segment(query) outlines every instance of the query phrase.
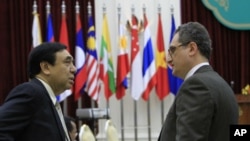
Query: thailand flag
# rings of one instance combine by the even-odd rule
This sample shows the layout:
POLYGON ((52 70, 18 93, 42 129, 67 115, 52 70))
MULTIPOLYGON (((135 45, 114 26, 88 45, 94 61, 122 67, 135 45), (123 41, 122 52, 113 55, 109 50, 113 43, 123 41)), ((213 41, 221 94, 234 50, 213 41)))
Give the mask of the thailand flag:
POLYGON ((143 87, 144 89, 142 97, 144 100, 148 100, 149 99, 149 95, 152 89, 156 84, 156 73, 155 62, 153 49, 151 37, 147 19, 145 12, 144 15, 144 41, 143 58, 143 64, 142 68, 143 76, 143 87))

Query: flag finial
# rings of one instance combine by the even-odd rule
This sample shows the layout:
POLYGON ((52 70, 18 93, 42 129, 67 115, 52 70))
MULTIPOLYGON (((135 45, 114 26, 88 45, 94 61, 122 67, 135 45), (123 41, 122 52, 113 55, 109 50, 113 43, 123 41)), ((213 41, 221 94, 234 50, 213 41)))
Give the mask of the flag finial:
POLYGON ((174 9, 173 5, 171 5, 170 10, 171 10, 171 14, 174 14, 174 9))
POLYGON ((160 15, 161 11, 161 6, 162 5, 158 4, 158 12, 160 15))
POLYGON ((66 8, 65 1, 63 0, 62 3, 61 7, 62 9, 62 13, 65 14, 66 12, 66 8))
POLYGON ((136 13, 135 12, 135 6, 133 4, 131 8, 132 14, 136 13))
POLYGON ((118 20, 120 23, 121 13, 121 7, 120 2, 117 7, 118 13, 118 20))
POLYGON ((103 14, 106 14, 106 6, 104 2, 103 5, 103 14))
POLYGON ((91 9, 92 9, 91 4, 92 3, 88 2, 88 8, 87 6, 88 10, 88 15, 91 16, 91 12, 92 14, 91 9))
POLYGON ((75 7, 76 13, 80 13, 80 9, 79 2, 77 0, 76 3, 75 7))
POLYGON ((143 13, 146 13, 146 7, 144 3, 143 6, 143 13))
POLYGON ((37 13, 37 4, 36 0, 34 0, 33 5, 33 14, 37 13))
POLYGON ((50 2, 51 1, 47 0, 46 5, 46 12, 48 16, 50 13, 50 2))

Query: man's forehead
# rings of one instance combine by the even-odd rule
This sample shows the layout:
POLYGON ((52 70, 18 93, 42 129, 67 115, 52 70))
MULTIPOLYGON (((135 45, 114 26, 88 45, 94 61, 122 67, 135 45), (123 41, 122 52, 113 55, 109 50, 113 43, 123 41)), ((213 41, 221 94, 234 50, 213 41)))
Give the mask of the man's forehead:
POLYGON ((171 40, 171 45, 175 45, 179 43, 179 34, 177 32, 173 37, 172 42, 171 40))
POLYGON ((56 56, 56 58, 61 59, 73 59, 73 58, 70 53, 66 50, 61 50, 63 51, 60 51, 55 54, 56 56))

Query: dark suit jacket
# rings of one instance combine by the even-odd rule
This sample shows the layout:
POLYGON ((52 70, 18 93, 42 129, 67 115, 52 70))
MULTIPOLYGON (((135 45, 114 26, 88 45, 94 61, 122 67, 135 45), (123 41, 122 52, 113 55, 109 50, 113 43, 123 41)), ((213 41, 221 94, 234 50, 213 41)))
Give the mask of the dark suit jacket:
POLYGON ((65 141, 65 134, 58 115, 53 103, 49 96, 49 95, 42 83, 36 79, 32 79, 31 81, 22 84, 14 88, 9 94, 6 99, 4 104, 0 108, 0 141, 60 141, 65 141))
POLYGON ((178 92, 174 102, 171 107, 161 131, 158 141, 229 141, 229 132, 230 124, 238 124, 238 114, 239 116, 238 107, 234 93, 229 86, 210 66, 206 65, 198 69, 193 76, 184 81, 178 92))

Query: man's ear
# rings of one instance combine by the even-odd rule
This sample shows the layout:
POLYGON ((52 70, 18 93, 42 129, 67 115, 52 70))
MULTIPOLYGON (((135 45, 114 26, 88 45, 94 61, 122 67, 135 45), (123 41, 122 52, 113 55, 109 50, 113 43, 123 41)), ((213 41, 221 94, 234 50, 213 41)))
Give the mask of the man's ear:
POLYGON ((47 62, 41 62, 40 64, 41 70, 41 72, 45 74, 46 75, 50 74, 49 63, 47 62))
POLYGON ((190 55, 193 55, 197 53, 198 49, 198 47, 196 43, 195 42, 191 42, 189 43, 190 49, 190 55))

